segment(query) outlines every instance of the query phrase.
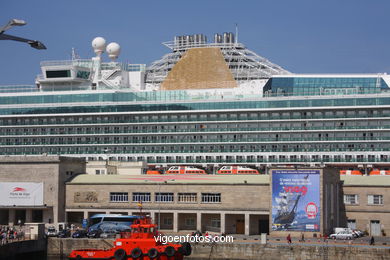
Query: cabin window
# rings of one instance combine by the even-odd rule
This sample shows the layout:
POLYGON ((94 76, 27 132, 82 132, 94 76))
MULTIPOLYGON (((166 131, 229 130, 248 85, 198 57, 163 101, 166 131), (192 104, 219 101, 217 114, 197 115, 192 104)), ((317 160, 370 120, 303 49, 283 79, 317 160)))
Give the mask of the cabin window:
POLYGON ((90 74, 90 72, 86 71, 77 71, 77 75, 76 76, 77 78, 88 79, 90 74))
POLYGON ((64 78, 71 77, 71 73, 70 70, 54 70, 56 71, 52 70, 54 71, 46 71, 46 78, 64 78))

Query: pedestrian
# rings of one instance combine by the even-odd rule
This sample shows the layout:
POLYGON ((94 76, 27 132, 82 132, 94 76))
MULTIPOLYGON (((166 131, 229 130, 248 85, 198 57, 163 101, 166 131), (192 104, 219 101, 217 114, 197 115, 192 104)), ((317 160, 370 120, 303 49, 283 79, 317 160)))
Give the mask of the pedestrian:
POLYGON ((370 245, 374 245, 375 243, 374 237, 372 236, 371 235, 370 244, 370 245))
POLYGON ((302 231, 301 236, 301 242, 305 242, 304 233, 302 231))
POLYGON ((291 244, 292 243, 291 236, 292 235, 288 234, 287 239, 288 244, 291 244))
POLYGON ((5 245, 6 243, 6 234, 4 230, 1 234, 1 245, 5 245))

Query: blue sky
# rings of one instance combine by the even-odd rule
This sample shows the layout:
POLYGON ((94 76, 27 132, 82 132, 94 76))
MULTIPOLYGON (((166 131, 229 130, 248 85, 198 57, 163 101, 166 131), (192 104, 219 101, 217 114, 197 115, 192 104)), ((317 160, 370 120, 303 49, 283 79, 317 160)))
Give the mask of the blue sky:
POLYGON ((205 33, 211 41, 214 33, 234 32, 236 22, 239 27, 239 41, 243 43, 250 49, 292 72, 299 73, 371 73, 390 72, 390 27, 389 19, 390 1, 386 0, 296 0, 292 1, 284 0, 263 1, 247 0, 237 1, 223 0, 198 0, 194 1, 178 0, 141 1, 123 0, 110 1, 96 0, 70 0, 66 1, 46 0, 21 0, 17 1, 0 1, 0 24, 5 24, 12 18, 24 19, 28 24, 22 27, 15 27, 6 32, 10 34, 42 41, 49 49, 41 51, 32 49, 28 45, 11 41, 0 41, 0 85, 11 84, 33 84, 36 75, 40 73, 39 62, 45 60, 69 60, 73 46, 82 58, 90 58, 93 54, 90 43, 95 36, 103 36, 108 42, 115 41, 121 45, 122 51, 118 61, 149 64, 169 51, 161 42, 172 40, 175 35, 205 33))

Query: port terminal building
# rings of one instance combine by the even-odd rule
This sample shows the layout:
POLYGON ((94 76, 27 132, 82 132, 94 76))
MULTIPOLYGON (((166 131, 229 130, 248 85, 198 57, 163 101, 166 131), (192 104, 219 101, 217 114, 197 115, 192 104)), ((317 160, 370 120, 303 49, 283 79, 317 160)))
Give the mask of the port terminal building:
MULTIPOLYGON (((85 161, 80 159, 52 156, 0 156, 0 165, 2 192, 12 199, 7 202, 3 199, 0 204, 0 225, 17 225, 19 221, 52 224, 63 222, 71 224, 81 225, 82 221, 97 213, 114 213, 132 215, 137 215, 140 211, 138 204, 142 203, 142 211, 150 215, 156 223, 160 222, 160 228, 166 232, 191 232, 196 230, 230 234, 242 234, 253 235, 272 232, 273 211, 272 179, 270 174, 242 175, 196 174, 174 175, 147 175, 138 173, 130 174, 87 174, 85 161)), ((333 219, 332 226, 340 225, 362 230, 376 236, 388 235, 390 231, 390 214, 388 210, 390 199, 390 176, 353 176, 345 175, 340 177, 338 184, 325 188, 336 197, 321 199, 323 209, 328 208, 328 220, 333 219)), ((319 168, 301 167, 305 170, 315 170, 319 168)), ((322 230, 316 233, 327 233, 331 230, 322 230)), ((289 170, 297 170, 291 166, 289 170)), ((134 169, 134 164, 129 169, 134 169)))
MULTIPOLYGON (((146 175, 134 176, 108 175, 102 176, 80 175, 66 184, 67 196, 66 207, 67 221, 76 223, 97 213, 116 213, 132 215, 139 214, 139 203, 142 202, 142 211, 150 215, 156 222, 160 222, 161 229, 167 232, 188 232, 195 231, 253 235, 263 233, 272 233, 272 207, 271 178, 269 174, 251 175, 190 175, 162 175, 150 176, 146 175)), ((332 230, 331 226, 346 226, 356 229, 364 230, 373 235, 380 236, 387 234, 390 227, 388 206, 386 201, 390 199, 390 179, 386 176, 343 176, 339 178, 332 176, 340 181, 321 186, 321 210, 325 209, 326 213, 321 221, 328 221, 328 230, 320 230, 317 234, 330 234, 332 230)), ((273 234, 284 234, 279 231, 273 234)))

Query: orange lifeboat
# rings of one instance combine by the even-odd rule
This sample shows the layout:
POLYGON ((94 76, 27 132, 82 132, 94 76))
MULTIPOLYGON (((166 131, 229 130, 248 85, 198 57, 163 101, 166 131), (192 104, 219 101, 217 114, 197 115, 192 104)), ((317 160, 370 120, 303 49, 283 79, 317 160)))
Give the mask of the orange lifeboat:
POLYGON ((369 174, 370 175, 390 175, 390 170, 383 170, 376 169, 372 170, 369 174))
POLYGON ((258 170, 243 166, 224 166, 220 168, 217 173, 220 174, 260 174, 258 170))
POLYGON ((340 170, 340 175, 356 175, 361 176, 363 175, 361 171, 357 170, 340 170))
POLYGON ((193 166, 172 166, 164 173, 169 174, 207 174, 205 170, 197 168, 193 166))
POLYGON ((164 244, 156 239, 154 238, 159 235, 156 224, 152 224, 151 219, 146 217, 136 220, 131 226, 131 232, 121 232, 121 238, 116 239, 112 248, 107 250, 95 249, 91 249, 73 250, 68 258, 77 260, 86 259, 114 259, 118 260, 133 259, 157 259, 162 260, 177 259, 181 260, 186 256, 190 255, 192 250, 190 244, 186 242, 182 244, 178 244, 168 243, 164 244))

